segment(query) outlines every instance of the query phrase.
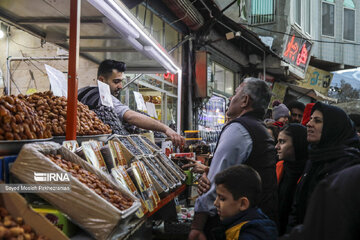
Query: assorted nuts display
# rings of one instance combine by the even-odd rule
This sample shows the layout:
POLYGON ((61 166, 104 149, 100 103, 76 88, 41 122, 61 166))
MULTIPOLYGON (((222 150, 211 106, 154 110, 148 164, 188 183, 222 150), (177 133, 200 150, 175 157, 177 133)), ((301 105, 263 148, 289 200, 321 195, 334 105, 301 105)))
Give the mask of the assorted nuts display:
MULTIPOLYGON (((60 97, 54 96, 51 90, 43 93, 35 93, 29 96, 19 96, 19 98, 23 98, 27 103, 27 104, 35 109, 40 119, 46 122, 47 126, 49 126, 51 131, 54 136, 61 136, 65 135, 66 131, 67 102, 67 100, 65 97, 60 97)), ((77 111, 77 135, 91 135, 108 134, 112 132, 110 126, 105 124, 98 118, 94 112, 89 110, 88 106, 78 102, 77 111)))
POLYGON ((40 236, 35 233, 30 225, 24 223, 24 221, 22 217, 13 218, 4 207, 0 207, 0 214, 1 218, 0 225, 0 239, 13 239, 34 240, 48 240, 50 239, 44 236, 40 236))
POLYGON ((109 183, 101 179, 96 175, 86 170, 79 165, 75 163, 69 161, 62 158, 61 155, 55 155, 51 154, 46 156, 53 162, 59 166, 66 171, 71 173, 72 176, 77 178, 81 182, 86 185, 91 189, 97 194, 109 202, 114 206, 120 210, 124 210, 129 208, 133 205, 133 200, 128 197, 112 187, 109 183))
POLYGON ((50 130, 33 109, 27 105, 27 103, 21 99, 21 96, 18 97, 14 96, 2 96, 0 99, 0 140, 16 140, 37 139, 41 139, 48 138, 52 137, 50 130))

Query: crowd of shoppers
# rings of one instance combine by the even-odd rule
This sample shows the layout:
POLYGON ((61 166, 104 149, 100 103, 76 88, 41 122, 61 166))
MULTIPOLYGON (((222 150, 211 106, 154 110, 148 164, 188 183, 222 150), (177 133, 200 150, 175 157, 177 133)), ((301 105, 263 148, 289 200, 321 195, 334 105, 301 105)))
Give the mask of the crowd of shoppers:
MULTIPOLYGON (((358 227, 360 220, 360 194, 356 187, 360 182, 360 142, 354 123, 342 109, 319 102, 305 105, 295 101, 286 106, 280 102, 273 105, 273 120, 262 120, 270 99, 270 92, 263 80, 248 78, 236 89, 236 93, 231 99, 230 106, 227 113, 231 120, 223 128, 208 172, 205 171, 199 182, 199 196, 195 204, 195 215, 189 236, 189 240, 204 239, 274 239, 280 237, 284 239, 360 239, 360 231, 358 227)), ((196 169, 205 169, 198 165, 196 169)))

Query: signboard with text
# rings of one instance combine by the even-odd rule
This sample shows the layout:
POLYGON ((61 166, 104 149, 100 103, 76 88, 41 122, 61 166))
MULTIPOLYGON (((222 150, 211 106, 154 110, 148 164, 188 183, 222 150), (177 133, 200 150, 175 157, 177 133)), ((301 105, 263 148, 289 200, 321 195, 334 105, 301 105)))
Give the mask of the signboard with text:
POLYGON ((305 78, 305 79, 299 81, 299 86, 309 89, 313 89, 327 96, 328 91, 330 86, 333 75, 332 73, 323 70, 310 66, 309 65, 306 73, 305 78))
POLYGON ((292 29, 287 39, 284 50, 282 56, 285 61, 294 66, 300 69, 305 72, 307 66, 311 56, 311 53, 312 43, 308 40, 300 36, 296 32, 294 29, 292 29))

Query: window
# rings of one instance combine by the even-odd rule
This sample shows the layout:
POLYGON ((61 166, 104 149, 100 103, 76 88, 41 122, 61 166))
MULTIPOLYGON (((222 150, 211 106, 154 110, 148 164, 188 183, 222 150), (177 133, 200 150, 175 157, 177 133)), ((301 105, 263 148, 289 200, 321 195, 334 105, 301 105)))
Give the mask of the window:
POLYGON ((352 0, 345 0, 344 3, 344 21, 343 34, 343 38, 346 40, 355 41, 355 6, 352 0))
POLYGON ((273 0, 252 0, 251 3, 251 8, 250 23, 253 24, 271 23, 275 21, 275 1, 273 0))
POLYGON ((335 14, 334 10, 335 6, 334 4, 334 0, 327 0, 322 2, 322 34, 325 35, 330 36, 334 36, 334 28, 335 14))
POLYGON ((214 82, 215 84, 214 89, 219 90, 217 91, 228 93, 226 94, 233 95, 234 93, 234 76, 235 76, 234 72, 231 71, 220 65, 216 63, 214 63, 214 73, 215 71, 214 78, 214 82))
POLYGON ((215 73, 214 75, 215 89, 220 91, 224 92, 225 81, 224 77, 225 77, 224 71, 225 73, 225 69, 221 66, 217 64, 215 64, 215 73))
POLYGON ((234 73, 228 70, 226 70, 225 73, 225 92, 231 95, 235 94, 234 93, 234 73))
POLYGON ((301 25, 301 8, 302 10, 301 4, 301 0, 295 0, 295 21, 300 27, 301 25))
POLYGON ((162 45, 164 45, 163 30, 164 30, 163 23, 164 23, 158 16, 154 15, 153 16, 153 23, 152 27, 153 31, 153 37, 162 45))

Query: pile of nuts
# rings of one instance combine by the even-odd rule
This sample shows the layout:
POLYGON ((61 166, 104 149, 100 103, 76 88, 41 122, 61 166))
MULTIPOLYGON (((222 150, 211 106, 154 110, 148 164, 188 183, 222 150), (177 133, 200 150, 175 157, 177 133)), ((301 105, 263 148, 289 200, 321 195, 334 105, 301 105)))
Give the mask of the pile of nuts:
POLYGON ((0 99, 0 140, 15 140, 38 139, 48 138, 52 137, 50 130, 46 126, 45 122, 41 120, 33 109, 27 105, 24 101, 17 97, 13 96, 2 96, 0 99))
POLYGON ((38 236, 32 229, 30 225, 24 223, 24 222, 23 218, 19 217, 18 216, 15 220, 12 216, 10 216, 8 212, 5 208, 1 207, 0 208, 0 214, 1 218, 0 225, 0 239, 13 239, 34 240, 48 240, 49 238, 42 236, 38 236))
MULTIPOLYGON (((60 97, 54 96, 51 90, 43 93, 35 93, 29 96, 18 96, 25 99, 29 105, 35 109, 40 118, 46 122, 47 126, 49 126, 53 135, 57 136, 61 136, 65 135, 66 131, 67 102, 67 100, 65 97, 60 97)), ((88 106, 81 104, 83 103, 78 102, 77 113, 77 135, 89 135, 108 134, 112 132, 111 128, 105 124, 97 117, 95 113, 89 110, 88 106)))
POLYGON ((94 174, 86 170, 79 165, 66 160, 62 159, 61 155, 55 155, 51 154, 46 156, 53 162, 59 166, 66 171, 71 173, 74 178, 75 176, 78 180, 86 185, 100 196, 109 202, 117 208, 121 210, 125 210, 132 206, 133 200, 121 193, 120 191, 113 189, 111 185, 94 174))

